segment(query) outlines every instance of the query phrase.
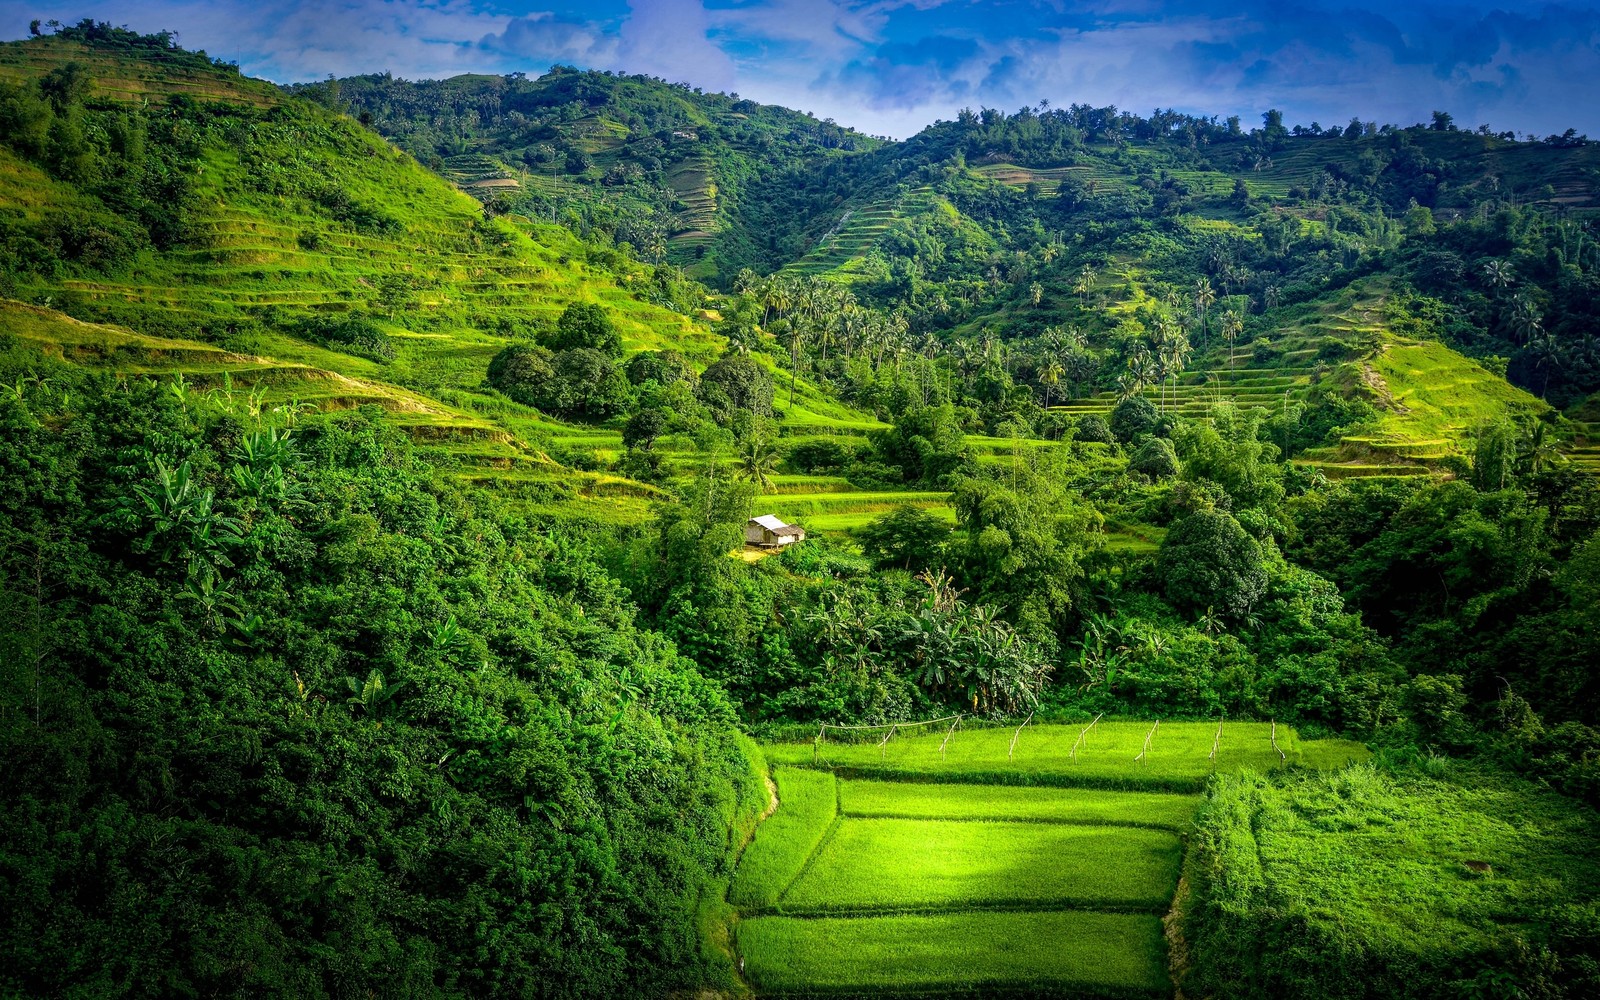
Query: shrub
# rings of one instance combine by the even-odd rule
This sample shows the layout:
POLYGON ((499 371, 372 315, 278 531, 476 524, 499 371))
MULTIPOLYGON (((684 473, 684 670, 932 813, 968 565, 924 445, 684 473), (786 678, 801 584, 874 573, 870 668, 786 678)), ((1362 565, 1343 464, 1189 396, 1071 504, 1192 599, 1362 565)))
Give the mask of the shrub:
POLYGON ((1154 433, 1160 424, 1160 418, 1154 406, 1146 399, 1141 396, 1134 396, 1119 402, 1112 412, 1109 428, 1113 435, 1124 444, 1131 443, 1147 435, 1154 433))
POLYGON ((554 375, 550 350, 537 346, 513 344, 506 347, 496 354, 489 365, 487 377, 488 384, 515 401, 530 406, 538 406, 537 399, 542 388, 554 375))
POLYGON ((1159 566, 1168 599, 1181 608, 1191 611, 1213 610, 1235 616, 1243 616, 1266 593, 1267 575, 1261 547, 1230 514, 1215 510, 1201 510, 1177 522, 1163 541, 1160 551, 1159 566))
POLYGON ((1153 479, 1169 478, 1179 473, 1179 461, 1170 443, 1163 438, 1151 437, 1139 448, 1130 461, 1129 470, 1148 476, 1153 479))
POLYGON ((1115 442, 1115 438, 1110 427, 1104 418, 1097 414, 1090 414, 1078 420, 1076 440, 1110 444, 1115 442))
POLYGON ((364 317, 347 315, 335 317, 312 317, 300 322, 296 331, 300 336, 334 350, 379 361, 390 361, 397 355, 392 340, 383 329, 364 317))
POLYGON ((618 357, 622 352, 622 337, 602 306, 590 303, 574 303, 566 308, 560 316, 555 330, 548 340, 549 346, 556 351, 586 349, 600 352, 610 357, 618 357))

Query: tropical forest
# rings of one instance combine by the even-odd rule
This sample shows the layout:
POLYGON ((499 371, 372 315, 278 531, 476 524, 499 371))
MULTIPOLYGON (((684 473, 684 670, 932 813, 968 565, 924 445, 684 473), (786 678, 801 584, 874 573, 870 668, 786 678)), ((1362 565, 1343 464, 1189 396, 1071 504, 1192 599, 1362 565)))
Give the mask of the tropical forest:
POLYGON ((1541 136, 1462 121, 1299 123, 1277 110, 1215 116, 1041 100, 1010 112, 975 104, 899 140, 738 94, 572 61, 422 80, 400 63, 281 85, 158 32, 88 19, 34 24, 0 45, 0 997, 1050 998, 1586 998, 1600 991, 1600 146, 1573 130, 1541 136))

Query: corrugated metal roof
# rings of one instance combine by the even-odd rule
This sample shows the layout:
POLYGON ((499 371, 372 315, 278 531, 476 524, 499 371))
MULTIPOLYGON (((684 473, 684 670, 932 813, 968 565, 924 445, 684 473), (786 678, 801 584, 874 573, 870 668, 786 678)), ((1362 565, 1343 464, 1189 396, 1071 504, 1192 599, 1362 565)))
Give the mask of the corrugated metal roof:
POLYGON ((769 530, 776 531, 788 526, 776 516, 769 514, 751 518, 750 522, 761 526, 769 530))

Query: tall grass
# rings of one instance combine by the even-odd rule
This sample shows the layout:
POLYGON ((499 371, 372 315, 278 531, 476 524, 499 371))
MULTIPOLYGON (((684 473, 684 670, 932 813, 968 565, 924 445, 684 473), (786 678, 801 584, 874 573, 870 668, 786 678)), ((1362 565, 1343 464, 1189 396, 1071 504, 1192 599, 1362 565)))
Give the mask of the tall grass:
POLYGON ((1391 775, 1368 766, 1332 773, 1296 772, 1274 778, 1248 773, 1218 779, 1201 812, 1187 870, 1194 893, 1184 924, 1191 957, 1186 993, 1218 997, 1324 997, 1593 996, 1600 985, 1600 844, 1594 836, 1596 814, 1582 806, 1509 777, 1461 773, 1448 783, 1417 774, 1391 775))

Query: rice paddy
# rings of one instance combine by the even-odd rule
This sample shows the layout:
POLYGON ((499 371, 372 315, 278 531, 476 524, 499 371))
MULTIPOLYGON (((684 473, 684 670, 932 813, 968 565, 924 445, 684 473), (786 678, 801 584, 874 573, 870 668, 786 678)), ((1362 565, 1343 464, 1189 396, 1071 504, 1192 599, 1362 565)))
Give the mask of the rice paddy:
POLYGON ((1342 741, 1302 741, 1292 729, 1267 723, 1223 723, 1131 721, 1100 720, 1092 724, 953 729, 846 740, 833 739, 769 745, 781 805, 756 833, 735 874, 728 901, 739 913, 731 933, 748 983, 759 996, 906 995, 1151 996, 1172 994, 1161 919, 1171 908, 1203 784, 1213 772, 1262 771, 1297 764, 1329 770, 1366 756, 1365 748, 1342 741))
POLYGON ((1182 845, 1174 832, 1051 822, 885 819, 846 817, 782 898, 780 909, 786 912, 937 910, 951 908, 1082 908, 1157 912, 1170 900, 1176 887, 1182 845))

